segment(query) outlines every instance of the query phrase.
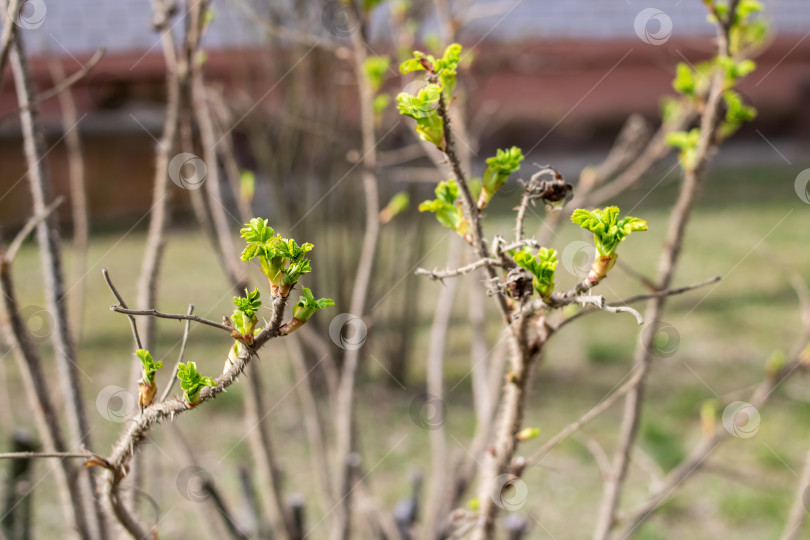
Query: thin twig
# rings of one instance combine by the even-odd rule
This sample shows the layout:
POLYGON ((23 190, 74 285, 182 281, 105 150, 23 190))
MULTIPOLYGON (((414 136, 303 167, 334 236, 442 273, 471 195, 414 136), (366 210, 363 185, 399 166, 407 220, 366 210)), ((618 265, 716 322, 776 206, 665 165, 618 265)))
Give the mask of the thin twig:
MULTIPOLYGON (((12 277, 10 257, 3 254, 0 258, 0 287, 2 291, 2 299, 8 320, 8 325, 3 325, 3 329, 8 331, 8 340, 12 346, 30 408, 32 412, 44 447, 46 451, 65 452, 68 448, 63 435, 57 410, 53 403, 52 394, 45 376, 45 371, 38 348, 31 339, 26 327, 26 323, 21 317, 12 277)), ((67 525, 71 528, 75 528, 80 538, 89 540, 93 538, 89 529, 86 512, 87 499, 83 496, 81 482, 73 463, 68 460, 62 460, 56 473, 57 488, 66 516, 67 525)), ((32 223, 42 219, 43 214, 28 221, 32 223)), ((24 230, 18 234, 17 239, 25 238, 24 230)))
MULTIPOLYGON (((695 151, 694 166, 684 169, 684 180, 670 220, 665 247, 660 258, 657 285, 660 290, 668 288, 674 275, 681 251, 686 229, 697 192, 703 178, 703 172, 716 145, 715 132, 720 121, 718 112, 723 89, 724 77, 720 67, 715 67, 700 123, 701 137, 695 151)), ((624 486, 631 454, 636 438, 642 412, 646 377, 651 367, 651 352, 655 332, 644 332, 639 339, 633 361, 640 368, 640 376, 636 384, 629 392, 626 398, 618 445, 614 455, 611 474, 604 484, 604 493, 598 512, 593 540, 606 540, 616 524, 616 516, 624 486)), ((657 296, 650 300, 645 318, 654 325, 659 323, 667 296, 657 296)), ((729 41, 728 28, 719 17, 718 42, 718 56, 729 56, 729 41)), ((729 19, 735 17, 736 3, 732 2, 728 14, 729 19)))
MULTIPOLYGON (((85 411, 74 340, 69 319, 64 281, 60 240, 55 218, 51 215, 36 225, 36 230, 43 272, 43 283, 48 311, 53 320, 54 328, 50 336, 54 349, 61 390, 63 396, 71 447, 78 447, 82 445, 92 446, 92 433, 85 411)), ((54 199, 52 182, 45 158, 44 133, 40 124, 37 104, 35 103, 36 91, 31 75, 21 35, 17 32, 10 54, 10 59, 19 106, 25 158, 28 166, 27 173, 35 214, 45 214, 48 206, 54 199)), ((107 540, 106 519, 100 500, 96 497, 96 480, 93 473, 80 478, 85 495, 92 501, 92 528, 101 540, 107 540)))
MULTIPOLYGON (((84 316, 85 291, 89 226, 85 168, 84 163, 81 138, 78 129, 72 129, 78 122, 76 103, 65 75, 61 62, 52 58, 48 62, 61 110, 64 133, 64 141, 67 154, 70 192, 71 198, 71 214, 73 229, 73 255, 72 272, 74 285, 73 294, 73 316, 77 341, 81 340, 84 316)), ((92 58, 84 74, 101 58, 103 53, 100 49, 96 54, 95 63, 92 58)), ((73 77, 76 81, 82 77, 73 77)))
POLYGON ((176 320, 186 320, 196 322, 226 331, 229 335, 233 333, 234 328, 230 326, 203 318, 196 315, 174 314, 161 312, 155 309, 147 310, 135 310, 123 308, 119 305, 111 305, 110 310, 123 314, 139 316, 145 316, 176 320))
POLYGON ((2 261, 9 264, 14 260, 17 252, 27 237, 37 226, 40 222, 48 218, 52 212, 56 210, 64 201, 64 196, 59 196, 47 207, 44 212, 28 220, 9 245, 8 249, 2 255, 2 261))
MULTIPOLYGON (((191 322, 190 320, 186 320, 179 353, 178 358, 172 371, 169 381, 160 398, 159 402, 164 402, 170 394, 178 373, 180 364, 183 360, 189 336, 191 322)), ((193 315, 194 305, 190 304, 187 311, 187 315, 193 315)))
MULTIPOLYGON (((153 425, 164 420, 173 420, 175 416, 182 414, 190 410, 184 401, 179 399, 171 399, 161 402, 157 402, 143 409, 142 413, 130 422, 113 447, 112 453, 106 461, 112 474, 106 486, 106 495, 118 520, 134 539, 155 538, 157 534, 156 530, 148 529, 141 525, 120 497, 119 484, 128 475, 129 463, 135 451, 146 437, 153 425)), ((255 335, 253 347, 241 347, 238 357, 216 381, 216 386, 203 388, 200 392, 200 405, 218 396, 234 383, 259 350, 270 340, 279 336, 287 299, 279 296, 273 298, 272 313, 270 321, 255 335)))
POLYGON ((485 258, 458 268, 450 268, 442 270, 437 270, 435 269, 431 271, 423 268, 418 268, 415 272, 416 275, 422 275, 427 276, 433 280, 440 280, 451 277, 455 277, 471 273, 480 268, 486 266, 494 266, 498 267, 502 265, 498 260, 490 258, 485 258))
MULTIPOLYGON (((120 306, 126 310, 128 306, 112 282, 107 268, 105 266, 102 270, 103 276, 108 287, 118 301, 120 306)), ((132 314, 128 314, 128 316, 134 341, 137 349, 143 349, 142 343, 139 335, 135 318, 132 314)))
POLYGON ((0 453, 0 459, 27 459, 50 458, 82 458, 87 459, 92 458, 92 454, 88 452, 10 452, 6 453, 0 453))
POLYGON ((3 27, 2 41, 0 41, 0 87, 2 87, 3 78, 5 73, 10 51, 19 26, 15 22, 14 17, 19 15, 24 0, 9 0, 9 3, 4 0, 0 3, 0 15, 3 15, 5 20, 3 27))
MULTIPOLYGON (((373 92, 364 71, 367 54, 367 45, 364 40, 364 25, 357 19, 353 7, 344 10, 355 28, 351 35, 354 74, 358 92, 362 143, 362 180, 365 199, 365 225, 360 255, 355 275, 350 304, 350 312, 357 317, 362 317, 371 283, 372 271, 379 238, 379 205, 378 180, 375 173, 377 140, 374 127, 373 92)), ((346 466, 355 445, 354 436, 354 390, 360 353, 358 348, 352 347, 345 352, 336 403, 336 435, 335 480, 336 498, 339 502, 335 514, 335 525, 330 536, 331 540, 347 540, 351 537, 352 480, 350 467, 346 466)))
MULTIPOLYGON (((621 308, 630 304, 648 300, 653 298, 657 298, 682 294, 717 282, 721 280, 720 276, 716 276, 693 284, 678 288, 632 296, 618 301, 607 304, 603 309, 613 312, 613 308, 621 308)), ((581 317, 594 312, 600 311, 600 309, 587 309, 579 312, 564 319, 553 328, 555 332, 568 324, 581 317)))
POLYGON ((804 519, 808 511, 806 507, 806 497, 810 484, 810 450, 805 455, 805 460, 802 472, 798 482, 794 499, 782 536, 782 540, 797 540, 800 536, 801 530, 804 519))
MULTIPOLYGON (((73 86, 87 76, 98 63, 104 55, 105 49, 100 47, 82 68, 65 78, 62 71, 58 72, 62 74, 55 82, 54 86, 36 95, 32 101, 32 104, 21 106, 14 110, 9 111, 0 116, 0 124, 16 115, 27 111, 33 105, 38 105, 69 90, 73 86)), ((65 128, 75 124, 75 121, 69 123, 65 122, 65 128)), ((58 69, 61 69, 61 63, 58 69)))

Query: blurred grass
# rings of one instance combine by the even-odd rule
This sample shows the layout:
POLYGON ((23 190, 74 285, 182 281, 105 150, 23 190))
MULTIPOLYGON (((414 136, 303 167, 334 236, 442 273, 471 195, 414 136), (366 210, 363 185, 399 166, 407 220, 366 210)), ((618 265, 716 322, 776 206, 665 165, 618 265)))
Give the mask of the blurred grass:
MULTIPOLYGON (((810 276, 810 208, 793 193, 794 168, 752 167, 714 170, 695 209, 675 283, 679 286, 720 274, 721 283, 669 300, 665 320, 677 331, 678 345, 674 356, 658 359, 650 380, 640 445, 663 471, 674 467, 700 437, 699 412, 703 400, 717 398, 723 404, 739 399, 763 377, 765 360, 775 349, 788 350, 800 327, 796 296, 788 282, 790 272, 810 276)), ((711 459, 708 468, 688 483, 638 535, 642 539, 777 538, 789 507, 809 437, 810 395, 801 376, 781 387, 762 414, 759 431, 752 439, 728 441, 711 459)), ((423 389, 428 333, 439 283, 426 282, 420 289, 420 319, 411 360, 408 390, 392 389, 387 373, 370 356, 385 364, 384 349, 375 344, 373 328, 364 349, 366 374, 358 391, 359 445, 371 489, 388 509, 409 492, 409 472, 416 467, 429 472, 429 431, 414 425, 411 401, 423 389)), ((543 429, 540 436, 523 447, 526 454, 600 400, 628 374, 639 329, 630 315, 599 313, 567 327, 549 344, 536 375, 525 425, 543 429)), ((242 408, 242 385, 237 385, 203 410, 181 417, 170 427, 158 427, 144 453, 159 464, 159 473, 148 478, 146 489, 166 514, 160 530, 165 538, 206 533, 205 506, 177 497, 175 478, 186 464, 181 447, 168 432, 180 428, 194 447, 203 466, 212 471, 240 518, 245 516, 236 474, 238 465, 252 468, 242 408)), ((93 424, 94 449, 102 453, 113 443, 122 425, 105 420, 96 410, 96 395, 109 384, 130 388, 131 339, 126 318, 107 309, 114 302, 99 273, 105 265, 124 297, 133 304, 145 236, 139 227, 129 234, 97 234, 88 256, 87 296, 80 347, 83 390, 93 424)), ((559 446, 543 463, 524 474, 530 497, 522 511, 537 521, 530 538, 588 538, 601 493, 600 473, 578 437, 573 437, 559 446)), ((280 460, 286 471, 287 490, 304 493, 311 507, 310 522, 313 526, 324 513, 317 505, 294 377, 282 341, 263 351, 260 363, 267 389, 267 421, 271 424, 280 460)), ((203 236, 178 230, 171 237, 160 286, 161 310, 182 313, 193 302, 199 315, 214 319, 231 312, 231 292, 203 236)), ((475 426, 472 410, 466 287, 473 283, 466 277, 457 297, 446 353, 447 431, 451 454, 461 456, 475 426)), ((651 230, 631 236, 620 251, 622 262, 653 278, 678 182, 674 173, 653 190, 639 189, 617 200, 623 211, 647 219, 651 230)), ((186 359, 195 360, 203 373, 219 372, 229 344, 215 329, 193 326, 186 359)), ((21 251, 13 268, 22 305, 43 305, 39 259, 31 241, 21 251)), ((172 366, 178 353, 182 323, 162 320, 153 356, 172 366)), ((611 454, 622 408, 616 405, 584 429, 611 454)), ((598 291, 610 300, 638 293, 641 289, 636 280, 616 267, 598 291)), ((8 356, 4 362, 17 425, 30 425, 16 369, 8 356)), ((445 232, 436 225, 426 243, 429 254, 419 266, 444 267, 445 232)), ((487 234, 511 230, 510 199, 492 207, 486 225, 487 234)), ((642 499, 651 480, 645 471, 633 465, 624 507, 642 499)), ((562 226, 553 244, 559 249, 576 240, 591 240, 572 225, 562 226)), ((489 319, 488 342, 493 347, 500 335, 495 316, 489 319)), ((557 282, 560 289, 576 282, 560 264, 557 282)), ((320 315, 322 327, 348 307, 338 305, 330 314, 320 315)), ((39 502, 54 500, 51 492, 37 488, 39 502)), ((47 464, 37 464, 37 471, 48 485, 47 464)), ((312 532, 312 538, 323 537, 327 520, 312 532)), ((529 232, 542 226, 539 218, 527 220, 529 232)), ((324 231, 314 243, 329 241, 330 231, 324 231)), ((395 233, 387 231, 384 241, 394 241, 395 233)), ((38 505, 36 519, 48 514, 38 505)), ((331 422, 331 410, 324 404, 327 421, 331 422)), ((157 378, 163 388, 167 373, 157 378)))

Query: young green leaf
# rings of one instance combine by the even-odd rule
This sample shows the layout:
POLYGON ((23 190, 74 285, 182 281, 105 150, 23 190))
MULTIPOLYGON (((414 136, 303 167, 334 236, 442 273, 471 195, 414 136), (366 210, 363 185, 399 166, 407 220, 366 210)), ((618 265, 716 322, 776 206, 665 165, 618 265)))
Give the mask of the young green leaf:
POLYGON ((154 384, 154 377, 157 370, 162 369, 163 365, 163 361, 154 361, 149 351, 142 349, 138 349, 135 354, 139 359, 142 364, 142 373, 144 382, 150 385, 154 384))
POLYGON ((478 208, 483 209, 488 203, 494 195, 506 182, 510 174, 519 170, 520 164, 524 158, 520 148, 514 146, 507 150, 498 149, 495 157, 487 158, 487 168, 484 173, 483 178, 483 188, 478 200, 478 208))
POLYGON ((696 158, 697 148, 700 138, 700 128, 694 128, 688 132, 679 131, 669 133, 666 138, 666 143, 670 146, 675 147, 680 149, 679 158, 682 167, 686 170, 690 170, 696 166, 696 158))
POLYGON ((275 235, 273 228, 269 227, 267 219, 253 218, 250 222, 243 227, 240 231, 241 236, 246 240, 247 244, 241 255, 242 261, 249 261, 256 257, 269 258, 272 251, 280 235, 275 235))
POLYGON ((452 95, 456 85, 457 68, 460 60, 460 54, 462 50, 462 46, 457 43, 453 43, 446 48, 442 57, 437 60, 434 65, 434 69, 443 92, 445 100, 449 104, 452 99, 452 95))
POLYGON ((410 196, 405 190, 394 195, 385 207, 380 211, 379 218, 381 223, 389 223, 394 217, 407 209, 410 203, 410 196))
POLYGON ((183 396, 189 408, 196 406, 200 400, 200 390, 207 386, 215 387, 217 384, 214 378, 201 375, 197 370, 195 362, 190 361, 186 364, 180 363, 178 366, 178 378, 181 382, 180 386, 183 391, 183 396))
POLYGON ((279 294, 285 297, 301 275, 312 270, 307 259, 303 257, 315 247, 310 243, 299 245, 292 239, 283 238, 279 235, 275 235, 273 229, 267 226, 267 220, 255 218, 242 229, 242 236, 249 242, 242 254, 242 260, 259 259, 261 269, 270 283, 273 294, 279 294))
POLYGON ((420 138, 437 146, 441 150, 444 144, 443 122, 438 114, 437 109, 442 90, 437 84, 426 84, 415 96, 404 92, 397 94, 397 106, 400 114, 416 119, 416 130, 420 138))
POLYGON ((245 288, 246 297, 233 297, 233 303, 236 307, 231 319, 236 329, 241 335, 249 340, 251 339, 256 325, 258 321, 256 314, 262 304, 260 300, 260 294, 257 288, 252 293, 245 288))
POLYGON ((436 199, 422 202, 418 208, 421 213, 426 211, 435 213, 437 219, 442 225, 456 231, 463 236, 469 234, 469 224, 465 218, 459 204, 455 203, 459 196, 459 189, 455 179, 450 179, 439 183, 435 189, 436 199))
POLYGON ((619 207, 612 206, 601 209, 596 209, 592 211, 581 209, 574 210, 571 218, 572 222, 593 233, 596 249, 599 255, 605 257, 613 256, 618 246, 629 234, 635 231, 644 231, 648 229, 646 221, 633 217, 626 217, 619 220, 619 207))
POLYGON ((255 176, 253 172, 249 170, 240 170, 239 185, 240 195, 241 199, 250 202, 253 200, 255 192, 255 176))
POLYGON ((233 297, 233 303, 237 308, 240 311, 245 314, 248 318, 252 318, 258 311, 262 304, 258 288, 257 288, 252 292, 245 288, 246 297, 239 297, 237 296, 233 297))
POLYGON ((293 317, 300 320, 302 322, 306 322, 317 311, 334 305, 334 300, 327 298, 315 299, 310 289, 305 287, 301 288, 305 296, 300 297, 299 300, 293 308, 293 317))
POLYGON ((533 276, 532 282, 535 289, 542 298, 548 298, 554 290, 554 279, 556 267, 558 263, 556 249, 540 248, 535 257, 528 248, 524 248, 524 250, 514 253, 514 260, 517 265, 530 272, 533 276))
POLYGON ((377 93, 385 80, 385 76, 390 66, 390 62, 388 57, 374 56, 367 58, 362 67, 363 73, 368 83, 372 93, 377 93))

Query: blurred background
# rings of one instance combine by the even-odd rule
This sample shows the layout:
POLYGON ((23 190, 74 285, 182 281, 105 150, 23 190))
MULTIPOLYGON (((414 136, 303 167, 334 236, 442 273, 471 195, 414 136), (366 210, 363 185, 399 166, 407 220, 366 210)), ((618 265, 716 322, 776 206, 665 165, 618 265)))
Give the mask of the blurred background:
MULTIPOLYGON (((807 0, 763 0, 772 34, 756 58, 757 70, 741 83, 740 93, 759 113, 717 152, 695 210, 676 285, 722 276, 720 284, 672 299, 666 316, 672 339, 654 372, 626 504, 630 505, 681 461, 700 435, 700 408, 707 400, 734 401, 763 378, 766 359, 790 348, 802 326, 790 275, 810 276, 810 200, 797 179, 810 165, 810 10, 807 0)), ((410 83, 395 67, 414 48, 439 53, 450 34, 465 47, 459 83, 465 130, 458 145, 474 176, 497 148, 519 145, 528 157, 486 213, 485 234, 510 233, 520 192, 516 177, 527 179, 539 164, 556 166, 576 189, 582 171, 603 161, 630 116, 653 130, 660 124, 661 97, 669 94, 677 62, 695 63, 714 55, 713 30, 701 1, 514 0, 438 2, 397 0, 375 7, 368 21, 367 55, 392 59, 380 93, 393 97, 410 83), (454 12, 451 26, 440 24, 443 5, 454 12)), ((166 111, 166 64, 149 1, 30 2, 32 22, 21 31, 40 92, 94 64, 70 89, 74 110, 67 115, 62 99, 46 99, 39 105, 55 192, 68 200, 58 211, 66 255, 66 289, 76 320, 83 388, 100 454, 114 441, 126 416, 126 403, 99 403, 100 391, 113 385, 130 390, 131 339, 126 318, 107 309, 114 302, 101 277, 106 266, 125 298, 134 299, 151 209, 155 159, 166 111), (76 245, 75 187, 71 183, 70 132, 79 137, 89 238, 86 249, 76 245)), ((214 163, 223 178, 222 200, 235 243, 246 205, 284 235, 314 243, 313 269, 304 284, 338 305, 308 324, 326 337, 331 317, 347 311, 364 230, 359 108, 349 40, 352 29, 336 2, 215 0, 199 55, 218 132, 233 158, 214 163)), ((445 267, 455 239, 416 207, 448 173, 438 170, 391 103, 376 118, 380 205, 404 191, 411 205, 382 226, 365 317, 369 335, 362 349, 358 399, 358 444, 371 491, 384 511, 408 496, 414 471, 430 472, 429 425, 421 408, 430 330, 442 285, 413 275, 416 267, 445 267)), ((762 415, 756 438, 730 441, 638 534, 638 538, 773 538, 784 524, 810 437, 810 391, 802 375, 785 384, 762 415)), ((161 537, 213 537, 205 498, 177 495, 188 444, 228 497, 237 518, 249 523, 238 471, 251 470, 240 384, 201 411, 156 432, 144 452, 155 465, 142 486, 161 516, 161 537)), ((560 332, 537 371, 527 423, 550 436, 603 398, 629 371, 639 328, 621 315, 598 314, 560 332)), ((589 538, 601 491, 600 472, 585 442, 595 439, 611 454, 622 407, 615 406, 523 476, 530 491, 518 513, 530 520, 529 538, 589 538)), ((201 192, 170 185, 170 231, 158 296, 163 311, 182 312, 193 302, 199 314, 215 320, 231 312, 232 286, 221 269, 199 213, 201 192)), ((463 455, 474 430, 470 372, 474 359, 495 352, 500 328, 493 304, 478 291, 479 276, 468 276, 442 298, 453 305, 445 352, 446 414, 442 419, 451 453, 463 455)), ((324 538, 329 523, 315 493, 291 353, 281 345, 262 355, 268 423, 272 426, 288 492, 301 492, 311 519, 311 538, 324 538)), ((615 271, 600 292, 611 300, 644 291, 637 275, 652 277, 680 179, 674 155, 668 155, 629 190, 608 201, 649 222, 649 232, 628 242, 622 257, 636 272, 615 271)), ((14 86, 9 75, 0 89, 0 229, 6 243, 32 213, 14 86)), ((36 245, 27 243, 13 267, 32 333, 49 334, 36 245)), ((30 425, 8 348, 0 341, 0 448, 6 448, 13 430, 30 425)), ((193 327, 187 354, 206 372, 218 370, 229 346, 215 332, 193 327)), ((543 236, 544 212, 537 208, 526 228, 561 251, 589 238, 569 224, 543 236)), ((46 511, 56 495, 38 486, 31 496, 40 538, 54 537, 62 515, 46 511)), ((172 365, 178 351, 182 324, 161 321, 152 355, 172 365)), ((302 337, 301 348, 316 384, 325 385, 319 346, 302 337)), ((573 258, 557 279, 560 287, 573 286, 589 263, 573 258)), ((48 486, 48 463, 35 463, 34 478, 48 486)), ((172 22, 178 41, 185 23, 182 11, 172 22)), ((263 282, 257 268, 249 267, 251 284, 263 282)), ((330 403, 318 402, 328 419, 330 403)))

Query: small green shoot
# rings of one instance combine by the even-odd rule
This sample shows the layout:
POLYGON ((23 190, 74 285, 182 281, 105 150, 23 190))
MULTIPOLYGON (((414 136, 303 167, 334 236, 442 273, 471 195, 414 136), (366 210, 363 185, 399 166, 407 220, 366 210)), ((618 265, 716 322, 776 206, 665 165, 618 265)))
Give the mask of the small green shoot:
POLYGON ((188 408, 194 408, 200 401, 200 392, 205 386, 216 387, 217 384, 214 378, 201 375, 197 370, 195 362, 190 361, 186 364, 180 363, 178 366, 178 378, 181 382, 181 387, 184 399, 188 408))

